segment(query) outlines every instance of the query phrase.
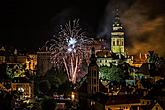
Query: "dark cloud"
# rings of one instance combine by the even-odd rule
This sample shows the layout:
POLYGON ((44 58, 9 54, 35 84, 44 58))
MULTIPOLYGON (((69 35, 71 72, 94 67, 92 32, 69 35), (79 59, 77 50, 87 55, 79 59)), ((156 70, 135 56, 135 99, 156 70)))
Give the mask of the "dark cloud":
POLYGON ((153 50, 157 52, 160 56, 165 56, 165 50, 163 46, 165 41, 165 10, 165 6, 164 0, 125 0, 110 0, 106 7, 106 9, 104 13, 104 15, 100 23, 98 30, 98 36, 103 36, 107 35, 110 36, 112 21, 113 11, 115 8, 119 8, 119 14, 121 18, 121 21, 125 29, 126 37, 126 47, 130 55, 131 54, 135 54, 140 52, 147 53, 149 49, 150 50, 153 50))
POLYGON ((153 50, 157 52, 160 56, 165 56, 165 51, 163 46, 165 41, 165 14, 162 10, 164 9, 162 0, 156 0, 158 1, 152 0, 146 0, 145 2, 141 0, 138 0, 127 10, 123 13, 121 19, 126 28, 126 32, 128 35, 129 42, 127 43, 129 44, 128 49, 129 53, 132 54, 138 53, 140 52, 147 53, 148 50, 153 50))
POLYGON ((70 20, 75 19, 80 19, 80 23, 88 29, 90 33, 96 34, 100 19, 101 19, 104 13, 105 7, 106 9, 106 5, 108 2, 108 0, 94 1, 96 0, 75 0, 74 4, 71 5, 66 8, 61 9, 54 17, 52 17, 50 22, 51 28, 52 29, 54 30, 59 25, 64 24, 70 20))
POLYGON ((100 36, 106 36, 104 35, 108 36, 107 35, 109 36, 111 31, 112 21, 112 19, 114 15, 114 10, 117 8, 121 9, 119 10, 119 14, 121 14, 127 10, 135 1, 136 0, 108 0, 110 1, 106 4, 108 5, 105 5, 105 9, 104 14, 99 22, 99 25, 97 35, 100 36))

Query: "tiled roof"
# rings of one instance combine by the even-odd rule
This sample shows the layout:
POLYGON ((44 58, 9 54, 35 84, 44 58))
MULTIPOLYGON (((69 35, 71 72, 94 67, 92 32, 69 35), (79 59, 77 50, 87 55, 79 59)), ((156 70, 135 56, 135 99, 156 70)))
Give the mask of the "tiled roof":
POLYGON ((29 79, 25 77, 14 77, 14 80, 13 78, 12 83, 30 83, 29 79))
POLYGON ((145 75, 150 75, 149 66, 148 68, 148 63, 143 63, 139 69, 139 71, 137 71, 145 75))
POLYGON ((100 58, 104 57, 111 58, 113 57, 113 53, 108 50, 101 50, 103 51, 98 51, 96 54, 97 57, 100 58))
POLYGON ((116 96, 110 96, 107 102, 106 101, 106 105, 110 105, 123 104, 129 104, 140 103, 139 97, 132 95, 116 95, 118 96, 114 95, 116 96))

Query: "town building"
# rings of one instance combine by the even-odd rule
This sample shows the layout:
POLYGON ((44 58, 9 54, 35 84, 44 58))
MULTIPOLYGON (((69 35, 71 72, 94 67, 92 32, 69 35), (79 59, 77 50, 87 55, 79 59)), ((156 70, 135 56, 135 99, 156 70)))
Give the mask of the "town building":
POLYGON ((33 74, 35 74, 36 70, 37 62, 37 56, 34 52, 33 54, 29 53, 24 53, 24 52, 22 53, 17 50, 18 49, 10 50, 4 49, 6 48, 2 46, 0 50, 0 64, 13 65, 24 65, 26 70, 32 71, 30 72, 33 74))
POLYGON ((30 80, 25 77, 15 77, 12 81, 11 86, 13 92, 15 90, 21 92, 19 93, 23 93, 22 94, 21 98, 25 99, 32 98, 34 94, 34 87, 33 80, 31 83, 30 80))
POLYGON ((49 70, 53 67, 53 63, 51 63, 51 58, 50 60, 51 54, 51 53, 48 49, 49 47, 45 44, 42 48, 41 47, 37 53, 37 75, 40 76, 44 76, 48 70, 49 70))

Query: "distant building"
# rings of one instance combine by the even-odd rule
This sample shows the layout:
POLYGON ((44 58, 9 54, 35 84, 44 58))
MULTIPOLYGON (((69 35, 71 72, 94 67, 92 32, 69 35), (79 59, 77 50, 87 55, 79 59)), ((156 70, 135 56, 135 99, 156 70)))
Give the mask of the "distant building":
POLYGON ((139 67, 144 63, 146 62, 147 58, 147 54, 144 54, 140 53, 135 55, 130 55, 130 57, 132 61, 130 64, 130 65, 135 67, 139 67))
POLYGON ((26 69, 34 71, 35 69, 36 71, 37 61, 37 55, 35 54, 29 54, 26 59, 26 69))
POLYGON ((51 53, 48 49, 48 48, 49 47, 45 46, 40 49, 39 50, 37 53, 37 71, 39 72, 37 72, 39 76, 44 76, 45 75, 47 71, 51 69, 53 65, 53 63, 51 63, 50 59, 51 53))
POLYGON ((151 105, 151 100, 147 99, 142 99, 133 95, 120 95, 116 96, 109 96, 109 98, 107 102, 105 104, 105 110, 148 110, 146 109, 141 109, 145 106, 147 106, 151 105))
POLYGON ((33 88, 34 90, 33 86, 34 87, 33 83, 29 81, 26 77, 15 77, 12 81, 12 82, 11 86, 12 90, 16 90, 20 92, 22 92, 23 98, 32 98, 33 94, 34 96, 34 92, 33 88))
POLYGON ((142 109, 145 110, 164 110, 165 108, 165 106, 163 104, 159 104, 158 102, 154 103, 153 103, 147 106, 143 106, 142 109))
POLYGON ((8 65, 14 65, 18 64, 25 65, 27 70, 31 70, 31 73, 34 73, 36 70, 37 60, 37 56, 36 54, 20 53, 19 53, 16 48, 14 51, 10 50, 6 50, 3 46, 0 50, 0 64, 4 63, 8 65))
POLYGON ((6 54, 5 49, 4 47, 1 47, 0 52, 0 64, 7 62, 6 61, 6 56, 5 58, 6 54))
POLYGON ((102 66, 106 66, 110 67, 113 63, 113 65, 117 65, 121 63, 125 63, 123 62, 128 63, 130 63, 128 64, 132 63, 131 59, 130 58, 126 58, 126 57, 122 55, 120 56, 115 53, 112 52, 108 50, 100 50, 102 51, 98 51, 96 54, 97 60, 97 65, 98 63, 99 67, 102 66))

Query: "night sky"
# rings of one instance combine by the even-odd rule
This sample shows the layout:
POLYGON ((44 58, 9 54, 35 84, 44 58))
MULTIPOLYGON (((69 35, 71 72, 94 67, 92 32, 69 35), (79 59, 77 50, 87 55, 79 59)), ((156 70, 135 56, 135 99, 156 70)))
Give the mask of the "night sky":
POLYGON ((108 36, 110 32, 112 19, 112 12, 115 7, 119 7, 120 11, 121 21, 125 29, 126 34, 127 34, 126 38, 128 51, 132 54, 141 51, 154 50, 161 55, 165 55, 165 50, 163 46, 165 41, 165 4, 164 0, 96 0, 62 0, 46 1, 24 0, 3 0, 0 4, 0 13, 1 17, 0 24, 1 29, 0 32, 0 45, 4 44, 13 46, 17 48, 25 49, 29 49, 36 50, 44 44, 46 40, 48 40, 57 29, 60 24, 65 24, 69 20, 75 19, 79 18, 81 23, 91 35, 96 36, 108 36), (142 48, 146 46, 146 49, 142 48))

